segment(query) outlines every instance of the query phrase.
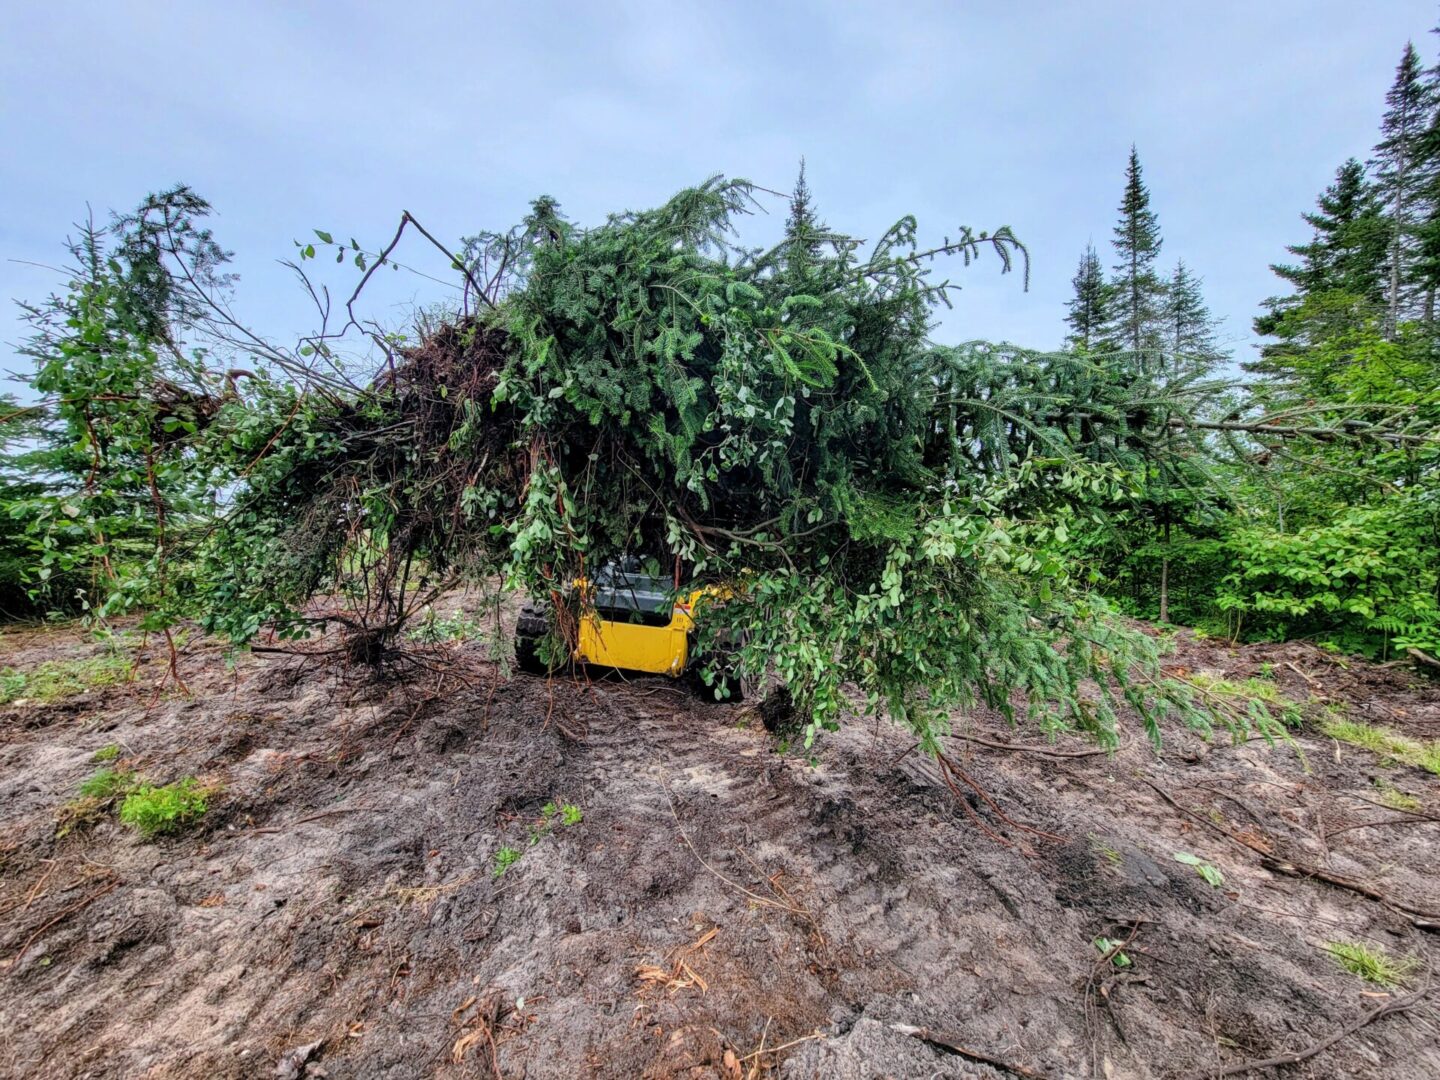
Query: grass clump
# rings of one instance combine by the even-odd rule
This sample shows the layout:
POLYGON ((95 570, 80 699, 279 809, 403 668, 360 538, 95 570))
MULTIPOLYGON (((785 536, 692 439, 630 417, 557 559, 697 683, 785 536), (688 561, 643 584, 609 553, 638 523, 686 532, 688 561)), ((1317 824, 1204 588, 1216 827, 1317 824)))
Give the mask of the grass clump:
POLYGON ((128 770, 108 768, 101 769, 80 784, 77 797, 62 805, 56 813, 56 838, 62 838, 76 830, 88 828, 100 822, 118 800, 126 796, 138 786, 140 779, 128 770))
POLYGON ((1380 782, 1376 782, 1379 790, 1379 801, 1389 808, 1399 811, 1414 813, 1419 812, 1423 806, 1421 800, 1414 796, 1399 790, 1391 785, 1380 782))
POLYGON ((1239 682, 1198 672, 1188 676, 1188 681, 1210 699, 1233 706, 1258 721, 1273 717, 1279 719, 1288 727, 1299 727, 1303 717, 1301 705, 1284 695, 1273 680, 1273 664, 1268 678, 1263 668, 1261 676, 1251 677, 1239 682))
POLYGON ((93 763, 102 763, 111 762, 117 760, 121 754, 122 750, 118 744, 110 744, 95 751, 91 759, 93 763))
POLYGON ((0 705, 24 700, 50 704, 95 688, 116 684, 128 680, 132 667, 131 660, 118 653, 107 653, 100 656, 74 660, 46 661, 26 670, 6 669, 0 672, 0 705))
POLYGON ((120 808, 120 820, 138 830, 146 838, 176 831, 194 822, 206 812, 211 792, 201 787, 193 777, 188 777, 174 783, 160 787, 142 783, 127 794, 120 808))
POLYGON ((81 783, 79 790, 81 797, 109 801, 127 795, 137 784, 137 779, 132 773, 122 769, 103 768, 81 783))
POLYGON ((1324 950, 1345 970, 1367 981, 1390 989, 1401 985, 1416 969, 1418 965, 1412 957, 1394 957, 1382 949, 1357 942, 1329 941, 1324 946, 1324 950))
POLYGON ((1343 718, 1332 714, 1324 718, 1319 725, 1324 734, 1340 742, 1369 750, 1384 758, 1419 767, 1440 776, 1440 742, 1423 743, 1385 728, 1343 718))

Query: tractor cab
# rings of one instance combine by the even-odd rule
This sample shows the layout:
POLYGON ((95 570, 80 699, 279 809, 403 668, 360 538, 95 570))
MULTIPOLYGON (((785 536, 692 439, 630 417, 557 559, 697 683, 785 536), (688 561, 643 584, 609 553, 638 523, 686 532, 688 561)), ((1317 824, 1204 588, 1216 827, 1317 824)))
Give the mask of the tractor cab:
MULTIPOLYGON (((728 592, 714 586, 678 587, 672 579, 646 571, 639 559, 632 556, 608 562, 590 579, 577 579, 574 587, 584 594, 570 662, 678 678, 701 665, 693 654, 696 606, 708 598, 723 598, 728 592)), ((543 657, 546 638, 552 638, 554 618, 550 603, 526 604, 517 623, 515 647, 518 666, 532 673, 547 674, 560 665, 543 657)), ((707 697, 723 687, 723 697, 734 702, 744 696, 740 680, 722 672, 714 687, 706 687, 707 697)))

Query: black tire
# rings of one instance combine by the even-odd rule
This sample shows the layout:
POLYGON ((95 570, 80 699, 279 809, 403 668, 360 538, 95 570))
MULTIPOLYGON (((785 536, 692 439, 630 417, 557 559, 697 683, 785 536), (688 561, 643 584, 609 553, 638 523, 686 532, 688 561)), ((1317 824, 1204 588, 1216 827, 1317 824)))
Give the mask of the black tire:
POLYGON ((718 653, 718 668, 714 682, 707 685, 700 673, 707 667, 708 656, 691 655, 688 666, 692 685, 698 697, 709 704, 735 704, 743 702, 749 696, 752 689, 751 680, 737 671, 737 662, 729 649, 718 653))
POLYGON ((540 605, 524 605, 516 624, 515 651, 517 665, 521 670, 534 675, 547 676, 551 671, 539 652, 541 644, 550 632, 548 611, 540 605))

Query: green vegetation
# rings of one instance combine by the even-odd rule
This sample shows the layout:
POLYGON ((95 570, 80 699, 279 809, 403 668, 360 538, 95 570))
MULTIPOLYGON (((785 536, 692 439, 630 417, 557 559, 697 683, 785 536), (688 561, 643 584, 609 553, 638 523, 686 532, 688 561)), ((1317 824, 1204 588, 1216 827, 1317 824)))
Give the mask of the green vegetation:
POLYGON ((1219 888, 1223 886, 1224 880, 1223 876, 1217 868, 1195 855, 1187 852, 1174 852, 1174 860, 1193 867, 1199 876, 1213 888, 1219 888))
POLYGON ((1389 784, 1377 779, 1376 785, 1379 790, 1380 797, 1379 801, 1393 809, 1412 813, 1419 812, 1423 807, 1422 801, 1414 796, 1401 791, 1389 784))
POLYGON ((1124 969, 1132 966, 1132 960, 1121 948, 1124 942, 1103 936, 1095 939, 1093 945, 1102 956, 1109 955, 1109 962, 1117 969, 1124 969))
POLYGON ((1332 713, 1320 722, 1320 731, 1337 741, 1372 751, 1384 759, 1416 766, 1440 776, 1440 741, 1421 742, 1382 727, 1346 719, 1332 713))
POLYGON ((1400 986, 1418 969, 1418 963, 1412 958, 1396 958, 1380 948, 1357 942, 1330 941, 1323 947, 1341 967, 1369 982, 1389 988, 1400 986))
POLYGON ((119 758, 122 752, 122 748, 117 744, 110 744, 97 750, 92 755, 91 760, 95 763, 102 763, 115 761, 119 758))
POLYGON ((117 684, 129 678, 133 663, 123 655, 108 652, 96 657, 71 660, 45 661, 26 670, 6 669, 0 672, 0 705, 22 700, 49 704, 98 688, 117 684))
MULTIPOLYGON (((210 204, 185 186, 147 196, 134 211, 81 229, 60 291, 28 307, 29 403, 0 423, 0 565, 33 605, 105 621, 124 614, 171 647, 182 619, 243 648, 262 633, 292 640, 341 625, 344 660, 382 668, 416 643, 470 640, 481 628, 467 616, 434 613, 450 589, 472 587, 488 606, 515 589, 556 602, 554 642, 574 634, 585 598, 568 584, 624 553, 655 571, 729 586, 700 618, 695 655, 725 658, 727 677, 774 675, 790 689, 806 748, 847 714, 887 715, 937 754, 955 711, 982 704, 1046 732, 1081 731, 1114 746, 1122 707, 1137 710, 1153 739, 1167 711, 1187 724, 1273 732, 1299 714, 1264 678, 1236 685, 1164 678, 1157 643, 1116 616, 1125 612, 1238 638, 1304 638, 1381 658, 1440 649, 1440 183, 1440 74, 1408 50, 1386 104, 1371 168, 1348 160, 1320 198, 1256 325, 1268 343, 1243 386, 1216 377, 1228 359, 1195 268, 1168 252, 1137 148, 1129 152, 1110 258, 1085 250, 1060 352, 936 337, 961 269, 980 259, 1028 273, 1028 252, 1011 230, 956 228, 929 241, 911 215, 865 241, 821 221, 803 169, 782 227, 758 245, 746 219, 785 199, 744 180, 714 176, 653 207, 580 224, 543 196, 516 225, 444 245, 407 214, 384 251, 322 229, 297 244, 297 267, 310 296, 347 295, 346 318, 289 349, 240 327, 228 307, 229 256, 209 230, 210 204), (400 334, 367 315, 365 286, 406 241, 441 247, 461 301, 400 334)), ((102 670, 61 677, 43 667, 2 677, 5 701, 102 683, 102 670)), ((1434 768, 1440 755, 1418 743, 1407 759, 1434 768)))
POLYGON ((84 798, 104 800, 111 800, 124 796, 136 787, 138 781, 134 774, 126 771, 106 768, 100 770, 80 785, 80 795, 84 798))
POLYGON ((1298 727, 1303 720, 1303 710, 1301 705, 1282 694, 1274 682, 1260 676, 1248 678, 1241 683, 1200 672, 1187 676, 1188 681, 1210 699, 1219 699, 1257 717, 1277 717, 1290 728, 1298 727))
POLYGON ((420 643, 433 644, 455 641, 461 642, 473 640, 486 636, 486 627, 482 622, 467 615, 457 608, 450 617, 438 616, 433 609, 427 609, 424 616, 406 633, 409 639, 420 643))
POLYGON ((500 878, 522 858, 523 852, 518 849, 508 846, 502 846, 494 855, 492 872, 494 877, 500 878))
POLYGON ((530 842, 532 846, 547 834, 558 828, 574 826, 583 821, 583 813, 579 805, 555 801, 550 801, 542 807, 540 821, 530 827, 530 842))
POLYGON ((78 796, 61 806, 56 813, 56 838, 60 839, 72 832, 95 825, 105 817, 118 801, 137 788, 141 780, 133 773, 108 767, 101 769, 81 783, 78 796))
POLYGON ((120 820, 138 829, 147 839, 160 834, 175 832, 192 823, 206 812, 212 791, 201 787, 192 776, 161 787, 141 783, 128 792, 120 807, 120 820))

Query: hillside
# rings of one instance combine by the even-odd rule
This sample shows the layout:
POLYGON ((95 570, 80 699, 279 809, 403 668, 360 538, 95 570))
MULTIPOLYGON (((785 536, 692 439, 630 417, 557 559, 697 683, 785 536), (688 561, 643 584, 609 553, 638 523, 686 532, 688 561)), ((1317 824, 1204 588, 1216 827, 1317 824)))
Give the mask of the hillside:
MULTIPOLYGON (((1379 725, 1422 746, 1440 734, 1440 688, 1405 669, 1343 659, 1302 644, 1240 646, 1178 634, 1165 669, 1218 695, 1259 695, 1301 722, 1289 746, 1168 731, 1157 754, 1128 719, 1122 750, 1109 757, 1077 738, 1042 746, 983 713, 959 722, 952 748, 1006 817, 979 798, 962 807, 898 727, 851 724, 822 739, 812 760, 779 750, 750 707, 703 705, 668 681, 502 679, 479 641, 435 645, 409 678, 387 682, 339 678, 331 666, 275 654, 243 655, 231 671, 208 644, 188 654, 181 672, 193 695, 152 693, 164 656, 151 649, 138 677, 65 695, 53 677, 67 670, 104 682, 105 651, 70 628, 13 629, 0 636, 0 666, 13 672, 0 718, 1 906, 0 1073, 36 1077, 779 1077, 1208 1076, 1219 1066, 1304 1050, 1427 982, 1440 915, 1440 775, 1408 763, 1330 737, 1379 725), (101 800, 75 805, 80 785, 103 767, 162 783, 193 775, 210 792, 207 811, 185 829, 146 841, 101 800), (1358 943, 1418 964, 1395 989, 1362 980, 1325 951, 1332 942, 1358 943)), ((1429 1007, 1380 1017, 1286 1075, 1417 1078, 1440 1073, 1440 1031, 1429 1007)))

